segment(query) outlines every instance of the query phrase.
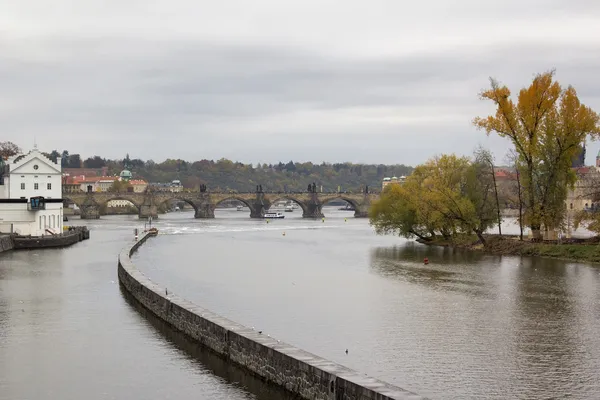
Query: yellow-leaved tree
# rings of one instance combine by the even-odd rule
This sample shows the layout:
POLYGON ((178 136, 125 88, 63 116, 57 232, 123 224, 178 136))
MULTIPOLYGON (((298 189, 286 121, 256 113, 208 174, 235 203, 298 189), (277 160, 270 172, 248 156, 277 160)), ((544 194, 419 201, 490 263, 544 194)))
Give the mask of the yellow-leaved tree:
POLYGON ((576 178, 571 168, 571 161, 578 151, 580 146, 588 137, 597 138, 600 134, 599 115, 591 109, 581 103, 574 88, 570 86, 565 90, 554 79, 554 71, 536 75, 529 87, 520 90, 516 104, 511 98, 511 91, 505 86, 501 86, 495 79, 490 79, 491 87, 480 94, 481 98, 492 101, 496 109, 495 114, 484 118, 475 118, 473 122, 478 128, 485 130, 489 135, 492 131, 510 140, 518 157, 519 174, 523 188, 524 220, 531 230, 534 238, 540 238, 542 227, 549 229, 558 228, 564 220, 565 204, 568 189, 574 185, 576 178))
POLYGON ((473 160, 455 155, 444 155, 430 159, 424 164, 418 166, 402 185, 393 184, 386 187, 379 199, 373 203, 370 212, 371 223, 379 234, 395 233, 408 238, 416 236, 423 240, 430 240, 438 234, 449 240, 457 233, 476 234, 481 242, 485 244, 484 232, 498 221, 497 203, 495 199, 495 190, 491 164, 483 159, 480 151, 473 160))

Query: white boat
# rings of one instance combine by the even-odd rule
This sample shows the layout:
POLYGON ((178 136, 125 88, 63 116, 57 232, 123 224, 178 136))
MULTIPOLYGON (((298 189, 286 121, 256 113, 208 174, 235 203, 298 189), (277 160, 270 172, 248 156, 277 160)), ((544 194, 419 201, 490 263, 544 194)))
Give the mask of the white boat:
POLYGON ((294 210, 293 206, 292 205, 288 205, 286 206, 284 211, 287 212, 293 212, 294 210))
POLYGON ((243 206, 239 205, 237 207, 237 211, 243 211, 243 206))
POLYGON ((282 219, 286 217, 280 212, 269 212, 264 214, 264 218, 275 219, 282 219))

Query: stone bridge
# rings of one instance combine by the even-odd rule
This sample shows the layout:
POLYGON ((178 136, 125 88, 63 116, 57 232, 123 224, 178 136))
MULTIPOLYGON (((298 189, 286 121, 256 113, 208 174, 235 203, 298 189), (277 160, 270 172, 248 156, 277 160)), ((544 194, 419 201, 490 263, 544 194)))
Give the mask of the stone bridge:
POLYGON ((63 199, 73 202, 81 209, 81 219, 98 219, 100 215, 100 209, 112 200, 126 200, 130 202, 139 210, 139 218, 158 217, 158 210, 161 204, 172 200, 182 201, 192 206, 195 212, 195 218, 215 218, 214 210, 223 201, 235 199, 243 203, 250 209, 250 218, 263 218, 266 211, 274 204, 279 201, 291 201, 296 203, 302 210, 304 218, 323 218, 322 207, 329 202, 336 200, 344 200, 353 206, 355 210, 354 217, 366 217, 372 200, 378 198, 378 194, 366 193, 347 194, 343 193, 313 193, 309 192, 291 193, 270 193, 262 192, 240 193, 190 192, 151 192, 139 193, 125 192, 121 193, 109 192, 96 192, 88 193, 83 192, 63 192, 63 199))

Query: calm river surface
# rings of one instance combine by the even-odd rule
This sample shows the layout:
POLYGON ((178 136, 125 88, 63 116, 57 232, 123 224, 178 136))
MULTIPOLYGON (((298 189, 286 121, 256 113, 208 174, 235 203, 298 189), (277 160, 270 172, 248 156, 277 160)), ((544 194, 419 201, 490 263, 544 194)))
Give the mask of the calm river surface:
MULTIPOLYGON (((99 221, 86 221, 92 230, 91 239, 70 248, 12 252, 0 254, 0 399, 4 400, 159 399, 195 400, 200 399, 257 399, 266 400, 287 399, 280 391, 267 386, 187 341, 155 320, 145 318, 128 303, 118 287, 116 269, 118 252, 133 238, 132 229, 141 224, 135 217, 104 217, 99 221)), ((71 223, 78 224, 82 221, 74 218, 71 223)))
MULTIPOLYGON (((140 269, 155 281, 186 298, 234 320, 339 363, 434 399, 600 398, 600 268, 552 260, 497 257, 427 247, 393 237, 376 236, 366 221, 334 208, 325 210, 326 222, 302 220, 300 212, 286 213, 286 220, 249 220, 247 212, 217 210, 215 220, 194 220, 191 212, 170 213, 156 222, 161 234, 147 242, 133 258, 140 269), (424 257, 431 259, 428 266, 421 264, 424 257)), ((199 350, 152 319, 145 318, 128 303, 116 283, 116 255, 141 222, 132 217, 107 217, 99 221, 88 221, 93 238, 69 249, 11 253, 0 256, 0 399, 80 399, 152 398, 271 399, 283 398, 281 394, 199 350)))
POLYGON ((248 219, 246 212, 219 211, 215 220, 193 220, 190 213, 170 214, 159 222, 162 235, 149 241, 135 257, 139 267, 151 278, 183 296, 216 312, 321 356, 435 399, 496 398, 600 398, 600 268, 552 260, 497 257, 427 247, 393 237, 375 236, 367 220, 351 218, 352 214, 334 209, 325 210, 326 222, 302 220, 299 212, 286 213, 286 219, 267 222, 248 219), (421 262, 425 256, 432 262, 426 266, 421 262))

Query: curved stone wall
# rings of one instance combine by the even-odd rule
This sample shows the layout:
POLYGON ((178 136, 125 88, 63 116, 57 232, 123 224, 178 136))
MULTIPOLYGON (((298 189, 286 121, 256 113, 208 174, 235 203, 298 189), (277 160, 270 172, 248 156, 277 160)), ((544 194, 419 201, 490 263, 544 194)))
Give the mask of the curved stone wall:
POLYGON ((259 333, 196 305, 178 296, 167 293, 165 288, 154 283, 139 271, 132 262, 130 257, 150 236, 144 233, 138 241, 123 249, 119 256, 118 265, 118 275, 121 285, 143 306, 173 327, 228 359, 270 382, 281 386, 305 399, 334 400, 383 400, 387 399, 420 400, 425 398, 381 381, 360 374, 355 371, 259 333))

